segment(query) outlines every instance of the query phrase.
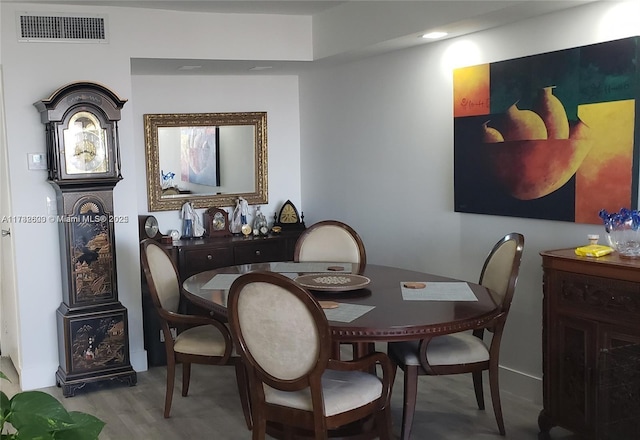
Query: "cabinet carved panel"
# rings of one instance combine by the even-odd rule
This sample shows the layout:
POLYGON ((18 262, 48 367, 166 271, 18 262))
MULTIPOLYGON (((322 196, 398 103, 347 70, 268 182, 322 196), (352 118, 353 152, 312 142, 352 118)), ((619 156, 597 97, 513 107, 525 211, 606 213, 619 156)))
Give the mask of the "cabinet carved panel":
POLYGON ((571 274, 564 274, 560 281, 560 290, 559 307, 583 307, 596 313, 601 313, 605 310, 617 313, 633 314, 640 312, 640 289, 638 284, 621 281, 588 276, 571 274))

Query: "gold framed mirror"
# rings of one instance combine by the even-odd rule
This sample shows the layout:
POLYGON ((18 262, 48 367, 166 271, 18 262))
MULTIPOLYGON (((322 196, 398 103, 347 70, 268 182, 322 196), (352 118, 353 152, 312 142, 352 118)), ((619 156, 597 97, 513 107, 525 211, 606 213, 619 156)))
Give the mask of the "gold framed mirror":
POLYGON ((267 127, 266 112, 246 112, 242 113, 148 114, 144 115, 148 207, 150 211, 179 210, 185 202, 190 201, 195 208, 202 208, 234 206, 238 197, 243 197, 250 204, 268 204, 267 127))

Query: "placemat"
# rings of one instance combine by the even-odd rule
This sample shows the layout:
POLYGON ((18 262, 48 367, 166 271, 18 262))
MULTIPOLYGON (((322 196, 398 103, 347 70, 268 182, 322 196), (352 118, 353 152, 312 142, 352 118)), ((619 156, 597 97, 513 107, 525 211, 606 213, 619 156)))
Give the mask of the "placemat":
POLYGON ((375 308, 375 306, 371 306, 345 303, 339 303, 338 307, 329 309, 323 309, 327 318, 329 321, 344 322, 350 322, 362 316, 371 310, 375 308))
POLYGON ((414 301, 477 301, 476 297, 467 282, 438 282, 416 281, 406 281, 400 283, 401 287, 403 300, 414 301), (421 288, 410 288, 404 286, 413 284, 425 286, 421 288))
POLYGON ((202 287, 202 289, 223 290, 229 290, 232 284, 236 279, 243 274, 216 274, 206 283, 202 287))

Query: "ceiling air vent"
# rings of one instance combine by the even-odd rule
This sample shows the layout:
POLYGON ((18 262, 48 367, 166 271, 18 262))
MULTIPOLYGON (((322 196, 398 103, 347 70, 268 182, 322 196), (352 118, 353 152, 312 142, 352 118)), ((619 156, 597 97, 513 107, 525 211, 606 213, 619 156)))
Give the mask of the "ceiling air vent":
POLYGON ((106 30, 106 17, 101 15, 83 15, 57 14, 20 13, 18 16, 19 41, 56 42, 93 42, 104 43, 108 42, 106 30))

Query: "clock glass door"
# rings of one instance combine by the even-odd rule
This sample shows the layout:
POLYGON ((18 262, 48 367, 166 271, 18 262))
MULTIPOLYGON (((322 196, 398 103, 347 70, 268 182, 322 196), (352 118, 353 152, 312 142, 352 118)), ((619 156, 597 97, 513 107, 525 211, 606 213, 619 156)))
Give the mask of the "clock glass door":
POLYGON ((69 121, 68 128, 64 129, 64 140, 65 146, 64 151, 65 157, 64 161, 67 174, 72 174, 105 173, 109 171, 108 166, 109 160, 106 139, 106 130, 102 128, 100 121, 93 113, 86 111, 80 111, 72 115, 69 121))

